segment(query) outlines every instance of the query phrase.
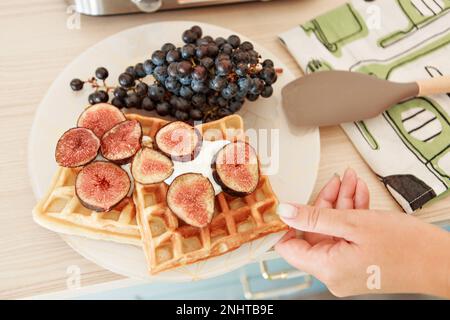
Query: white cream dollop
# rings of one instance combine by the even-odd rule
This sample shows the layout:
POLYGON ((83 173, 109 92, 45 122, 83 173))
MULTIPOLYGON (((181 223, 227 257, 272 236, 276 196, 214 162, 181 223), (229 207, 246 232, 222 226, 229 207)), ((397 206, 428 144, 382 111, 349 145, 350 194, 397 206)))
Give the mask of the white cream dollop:
POLYGON ((174 170, 172 175, 164 181, 169 185, 178 176, 187 173, 199 173, 209 179, 213 186, 216 195, 222 192, 222 188, 215 181, 212 174, 211 164, 214 156, 223 146, 227 145, 231 141, 225 140, 209 141, 203 140, 201 148, 199 153, 195 159, 191 161, 183 162, 177 161, 173 161, 174 165, 174 170))

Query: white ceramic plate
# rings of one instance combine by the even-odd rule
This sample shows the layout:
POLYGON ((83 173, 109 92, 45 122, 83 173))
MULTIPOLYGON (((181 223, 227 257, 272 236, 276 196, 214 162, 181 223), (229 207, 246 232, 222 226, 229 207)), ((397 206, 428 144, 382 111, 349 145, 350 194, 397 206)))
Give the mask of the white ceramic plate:
MULTIPOLYGON (((77 118, 87 103, 88 88, 80 92, 72 92, 69 87, 70 80, 75 77, 85 79, 92 76, 97 66, 106 66, 110 72, 109 83, 114 84, 119 74, 129 65, 144 61, 148 57, 165 42, 172 42, 181 46, 181 32, 195 24, 200 25, 205 33, 215 37, 237 34, 233 31, 212 25, 187 21, 173 21, 145 25, 123 31, 108 38, 88 49, 67 66, 52 84, 36 113, 30 136, 28 165, 33 189, 37 198, 41 197, 49 185, 56 168, 54 157, 54 149, 60 135, 69 128, 75 126, 77 118)), ((277 67, 284 68, 274 87, 273 97, 252 102, 247 101, 240 113, 243 118, 246 129, 269 129, 268 137, 273 139, 268 145, 261 135, 257 146, 253 143, 265 164, 263 170, 270 174, 270 180, 275 192, 281 201, 295 201, 303 203, 308 200, 315 182, 319 163, 320 151, 319 133, 317 128, 289 128, 284 114, 281 109, 281 88, 294 77, 279 59, 261 46, 254 44, 256 49, 263 57, 272 59, 277 67), (270 129, 280 129, 276 132, 270 132, 270 129), (265 157, 266 153, 272 157, 265 157)), ((63 239, 83 256, 99 265, 116 273, 134 278, 173 281, 185 281, 208 278, 219 275, 245 265, 271 248, 283 234, 279 232, 251 242, 228 254, 150 277, 147 273, 145 260, 142 250, 136 247, 109 242, 92 240, 80 237, 64 235, 63 239)), ((242 40, 250 40, 240 34, 242 40)))

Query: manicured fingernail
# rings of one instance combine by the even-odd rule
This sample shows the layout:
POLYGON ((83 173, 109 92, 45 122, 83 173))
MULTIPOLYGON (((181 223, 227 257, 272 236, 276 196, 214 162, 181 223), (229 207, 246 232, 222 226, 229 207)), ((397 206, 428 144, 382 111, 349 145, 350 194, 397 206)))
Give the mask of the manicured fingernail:
POLYGON ((296 217, 298 213, 298 212, 297 208, 292 205, 286 203, 282 203, 278 205, 277 210, 278 215, 284 218, 286 218, 291 219, 296 217))

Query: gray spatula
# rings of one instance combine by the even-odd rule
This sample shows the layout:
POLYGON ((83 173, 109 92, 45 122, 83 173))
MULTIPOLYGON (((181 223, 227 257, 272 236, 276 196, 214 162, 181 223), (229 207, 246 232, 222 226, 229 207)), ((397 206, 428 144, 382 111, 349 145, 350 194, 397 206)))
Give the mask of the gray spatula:
POLYGON ((419 81, 407 83, 400 83, 379 79, 374 76, 366 75, 361 73, 344 71, 321 71, 296 79, 285 86, 282 90, 283 107, 288 117, 289 121, 295 125, 306 125, 323 126, 367 119, 376 116, 394 104, 412 97, 450 92, 450 76, 445 76, 419 81))

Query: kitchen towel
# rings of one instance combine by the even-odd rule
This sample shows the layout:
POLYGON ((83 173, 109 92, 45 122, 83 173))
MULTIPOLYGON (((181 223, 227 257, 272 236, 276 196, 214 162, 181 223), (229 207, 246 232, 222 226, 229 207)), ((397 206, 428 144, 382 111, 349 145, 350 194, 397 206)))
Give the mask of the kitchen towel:
MULTIPOLYGON (((290 30, 280 35, 281 40, 302 68, 307 73, 333 69, 361 72, 394 81, 407 82, 450 74, 450 0, 382 0, 372 1, 354 0, 290 30)), ((415 98, 396 105, 377 117, 363 121, 342 124, 343 129, 370 166, 404 210, 411 213, 437 197, 442 197, 447 194, 450 186, 450 93, 425 97, 415 98)))

